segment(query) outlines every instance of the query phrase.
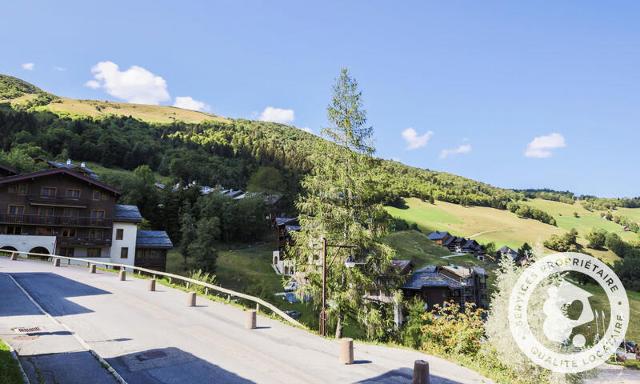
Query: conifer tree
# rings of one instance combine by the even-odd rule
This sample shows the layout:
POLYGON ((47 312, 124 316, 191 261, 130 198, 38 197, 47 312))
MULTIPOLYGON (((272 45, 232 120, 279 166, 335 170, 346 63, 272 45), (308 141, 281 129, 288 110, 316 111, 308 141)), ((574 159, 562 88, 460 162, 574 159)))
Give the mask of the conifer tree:
POLYGON ((377 314, 387 312, 380 305, 366 299, 365 295, 371 291, 385 290, 392 279, 384 278, 389 276, 392 250, 380 242, 381 236, 386 232, 388 224, 387 216, 379 200, 379 194, 376 183, 376 170, 380 163, 372 156, 375 151, 372 140, 373 128, 367 125, 366 113, 362 105, 362 95, 355 80, 349 74, 348 69, 343 69, 334 86, 332 99, 327 111, 330 127, 323 130, 323 134, 336 145, 318 141, 318 147, 312 159, 313 171, 301 181, 303 191, 296 203, 299 212, 302 231, 296 234, 294 254, 297 262, 297 269, 307 280, 301 287, 301 293, 312 295, 317 306, 321 306, 321 255, 319 250, 321 238, 325 238, 329 246, 327 250, 327 295, 329 323, 335 325, 335 337, 340 338, 346 321, 355 321, 368 327, 389 327, 389 318, 377 314), (357 264, 349 268, 344 262, 349 257, 357 264))

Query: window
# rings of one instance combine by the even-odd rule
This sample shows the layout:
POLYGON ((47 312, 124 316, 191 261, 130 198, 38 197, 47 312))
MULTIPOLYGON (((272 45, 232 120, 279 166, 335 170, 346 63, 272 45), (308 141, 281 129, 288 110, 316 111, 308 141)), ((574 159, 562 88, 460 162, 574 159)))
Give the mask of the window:
POLYGON ((122 229, 117 229, 116 232, 116 240, 123 240, 123 234, 124 230, 122 229))
POLYGON ((89 239, 94 240, 102 240, 103 238, 103 231, 99 230, 90 230, 89 233, 89 239))
POLYGON ((6 233, 9 234, 18 235, 22 234, 22 227, 20 226, 7 226, 7 230, 6 233))
POLYGON ((101 192, 98 190, 94 190, 92 195, 92 199, 98 201, 101 199, 101 192))
POLYGON ((11 215, 23 215, 24 213, 24 206, 14 205, 9 205, 8 208, 8 214, 11 215))
POLYGON ((41 190, 41 196, 44 197, 54 197, 56 196, 57 188, 53 187, 42 187, 41 190))
POLYGON ((74 248, 66 248, 64 247, 59 249, 61 250, 59 251, 61 256, 72 257, 74 257, 74 248))
POLYGON ((76 199, 80 197, 80 189, 67 189, 66 194, 67 197, 72 198, 76 198, 76 199))
POLYGON ((64 228, 63 230, 62 228, 61 236, 64 237, 75 237, 76 235, 76 229, 74 228, 64 228))
POLYGON ((85 257, 100 257, 101 255, 101 249, 99 248, 88 248, 87 251, 87 256, 85 257))
POLYGON ((103 210, 92 210, 91 215, 92 218, 97 219, 104 219, 105 215, 105 211, 103 210))
POLYGON ((121 250, 121 254, 120 258, 123 259, 127 259, 128 257, 128 247, 122 247, 121 250))
POLYGON ((18 184, 10 185, 8 189, 9 194, 10 193, 16 193, 20 195, 26 195, 28 190, 28 185, 23 183, 24 184, 18 184))
POLYGON ((105 211, 103 210, 92 210, 91 213, 91 223, 93 224, 100 223, 105 217, 105 211))

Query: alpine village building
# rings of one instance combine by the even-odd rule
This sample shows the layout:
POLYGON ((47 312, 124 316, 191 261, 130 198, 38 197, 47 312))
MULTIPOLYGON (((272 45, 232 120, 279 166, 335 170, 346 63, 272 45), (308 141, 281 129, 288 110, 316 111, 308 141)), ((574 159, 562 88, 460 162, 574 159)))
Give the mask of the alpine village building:
POLYGON ((0 165, 0 249, 5 250, 96 259, 102 261, 131 265, 162 271, 166 270, 166 254, 173 246, 165 231, 138 230, 138 225, 144 220, 136 206, 116 204, 121 192, 99 180, 98 176, 83 163, 78 167, 69 160, 65 163, 46 161, 50 168, 30 173, 20 174, 10 167, 0 165))

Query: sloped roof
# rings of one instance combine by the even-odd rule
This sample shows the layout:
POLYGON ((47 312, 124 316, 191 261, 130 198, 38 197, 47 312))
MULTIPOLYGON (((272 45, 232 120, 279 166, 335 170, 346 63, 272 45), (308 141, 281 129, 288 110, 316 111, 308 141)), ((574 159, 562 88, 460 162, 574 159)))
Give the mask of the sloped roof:
POLYGON ((286 225, 295 222, 297 222, 297 217, 276 217, 275 221, 277 226, 286 225))
POLYGON ((123 205, 117 204, 114 206, 114 210, 113 217, 114 215, 113 221, 120 222, 128 222, 137 223, 141 222, 143 218, 137 206, 133 205, 123 205))
POLYGON ((18 173, 18 171, 14 168, 7 165, 1 164, 0 165, 0 169, 4 170, 5 172, 15 175, 19 174, 18 173))
POLYGON ((498 251, 498 252, 503 253, 516 253, 518 252, 514 250, 507 246, 502 246, 498 251))
POLYGON ((404 289, 419 290, 425 287, 441 287, 458 288, 463 287, 461 283, 449 277, 437 272, 437 267, 433 266, 428 266, 415 271, 409 280, 403 287, 404 289))
POLYGON ((66 168, 54 168, 18 175, 12 176, 0 179, 0 185, 23 181, 53 175, 64 174, 76 178, 118 195, 122 193, 115 188, 83 174, 66 168))
POLYGON ((449 233, 447 232, 440 232, 437 231, 430 233, 428 236, 429 239, 433 241, 437 240, 441 240, 449 236, 449 233))
POLYGON ((169 249, 174 247, 168 235, 165 231, 149 230, 137 230, 136 247, 139 248, 150 248, 169 249))

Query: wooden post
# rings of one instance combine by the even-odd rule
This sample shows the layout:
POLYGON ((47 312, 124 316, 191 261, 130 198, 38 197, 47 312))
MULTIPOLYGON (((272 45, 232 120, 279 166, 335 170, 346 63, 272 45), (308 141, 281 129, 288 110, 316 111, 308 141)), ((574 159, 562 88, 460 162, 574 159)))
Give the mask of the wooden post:
POLYGON ((412 384, 430 384, 429 365, 428 361, 421 360, 417 360, 414 362, 413 379, 412 384))
POLYGON ((54 267, 60 267, 60 259, 58 258, 54 258, 54 267))
POLYGON ((91 274, 95 274, 96 272, 96 265, 94 264, 90 264, 90 272, 91 274))
POLYGON ((340 363, 349 365, 353 363, 354 358, 353 347, 353 339, 349 338, 341 338, 340 341, 340 363))
POLYGON ((256 311, 254 310, 250 310, 245 313, 247 314, 246 319, 245 328, 248 329, 255 329, 256 327, 256 311))
POLYGON ((156 285, 156 279, 154 278, 149 280, 149 291, 155 291, 156 285))
POLYGON ((15 261, 17 260, 17 254, 14 252, 12 252, 10 258, 10 260, 15 261))
POLYGON ((125 281, 126 279, 126 271, 123 269, 122 268, 119 272, 119 280, 121 281, 125 281))
POLYGON ((197 298, 196 292, 189 292, 188 294, 188 298, 187 305, 190 307, 195 307, 196 305, 196 296, 197 298))

